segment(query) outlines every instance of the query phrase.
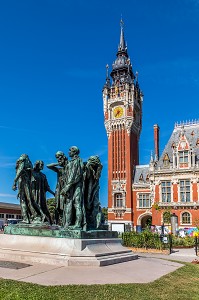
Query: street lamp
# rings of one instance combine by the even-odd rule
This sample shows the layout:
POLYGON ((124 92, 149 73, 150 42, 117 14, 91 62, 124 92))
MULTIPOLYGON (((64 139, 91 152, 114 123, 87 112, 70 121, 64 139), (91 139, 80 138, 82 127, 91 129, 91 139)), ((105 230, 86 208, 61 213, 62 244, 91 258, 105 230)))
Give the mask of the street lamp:
POLYGON ((178 217, 174 212, 171 216, 171 233, 176 236, 177 235, 178 223, 178 217))

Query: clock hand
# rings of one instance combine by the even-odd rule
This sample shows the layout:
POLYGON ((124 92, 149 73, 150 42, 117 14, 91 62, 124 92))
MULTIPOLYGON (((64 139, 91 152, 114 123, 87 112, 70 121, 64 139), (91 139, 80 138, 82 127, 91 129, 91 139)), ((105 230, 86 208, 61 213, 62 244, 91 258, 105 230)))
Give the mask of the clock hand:
POLYGON ((120 110, 119 109, 116 113, 116 117, 117 116, 120 114, 120 110))

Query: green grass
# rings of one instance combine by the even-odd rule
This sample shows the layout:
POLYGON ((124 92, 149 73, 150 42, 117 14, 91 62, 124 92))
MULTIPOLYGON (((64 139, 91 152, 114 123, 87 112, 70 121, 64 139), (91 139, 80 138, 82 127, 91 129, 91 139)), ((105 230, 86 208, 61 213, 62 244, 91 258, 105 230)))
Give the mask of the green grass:
POLYGON ((153 282, 148 284, 131 284, 99 285, 84 285, 54 286, 47 287, 34 284, 25 283, 9 280, 0 279, 0 299, 14 300, 16 299, 39 300, 50 299, 57 300, 67 299, 76 300, 125 300, 129 299, 138 300, 160 300, 164 299, 169 300, 199 300, 199 265, 195 265, 190 263, 184 263, 184 266, 173 272, 168 274, 153 282))

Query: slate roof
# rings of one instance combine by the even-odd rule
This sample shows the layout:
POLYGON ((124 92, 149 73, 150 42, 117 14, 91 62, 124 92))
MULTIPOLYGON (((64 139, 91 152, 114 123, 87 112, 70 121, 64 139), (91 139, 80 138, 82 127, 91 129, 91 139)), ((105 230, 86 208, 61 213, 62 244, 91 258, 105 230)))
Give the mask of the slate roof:
POLYGON ((163 152, 158 162, 157 163, 157 167, 163 168, 163 159, 166 153, 168 154, 171 164, 173 161, 173 145, 177 146, 180 140, 180 137, 183 132, 190 146, 194 151, 196 154, 196 158, 198 162, 199 158, 199 144, 197 147, 197 141, 199 141, 199 121, 195 122, 192 122, 180 124, 181 125, 176 124, 169 140, 165 147, 163 152))
POLYGON ((136 167, 135 165, 135 170, 133 183, 136 184, 143 184, 145 185, 150 183, 147 180, 147 176, 149 173, 149 165, 137 165, 136 167), (142 180, 139 179, 142 178, 142 180))

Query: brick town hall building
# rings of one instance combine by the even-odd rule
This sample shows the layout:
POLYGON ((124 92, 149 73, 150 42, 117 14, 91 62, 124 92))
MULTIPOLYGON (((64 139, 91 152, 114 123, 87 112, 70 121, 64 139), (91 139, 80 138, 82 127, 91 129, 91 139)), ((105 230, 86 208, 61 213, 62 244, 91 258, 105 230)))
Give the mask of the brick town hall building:
POLYGON ((195 227, 197 220, 199 220, 199 122, 193 122, 181 124, 176 124, 169 140, 164 149, 163 153, 159 157, 159 129, 158 125, 154 125, 154 133, 155 155, 151 159, 148 165, 139 165, 139 142, 142 125, 142 111, 143 95, 140 89, 137 77, 134 75, 131 62, 127 52, 127 48, 124 37, 123 25, 121 28, 120 40, 116 57, 110 73, 110 80, 107 67, 107 76, 103 91, 104 122, 108 138, 108 219, 110 227, 114 230, 122 231, 128 229, 143 228, 148 224, 157 225, 168 224, 168 214, 175 213, 178 217, 178 226, 183 228, 186 227, 195 227))

